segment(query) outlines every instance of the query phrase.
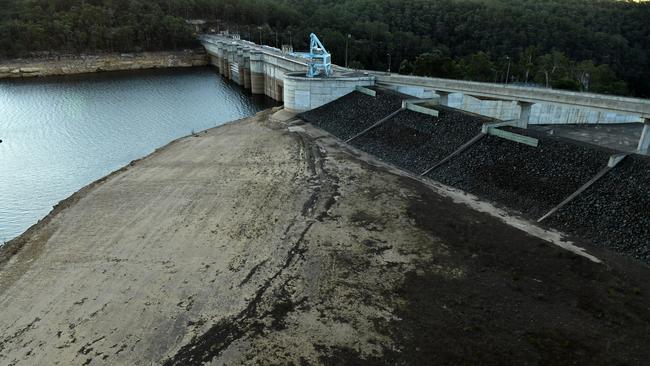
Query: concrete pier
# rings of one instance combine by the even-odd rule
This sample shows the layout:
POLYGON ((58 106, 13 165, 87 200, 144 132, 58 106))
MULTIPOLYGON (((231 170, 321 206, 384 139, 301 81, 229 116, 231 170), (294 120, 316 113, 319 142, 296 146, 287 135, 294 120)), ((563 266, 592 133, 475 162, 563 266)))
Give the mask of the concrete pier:
POLYGON ((251 89, 250 72, 250 48, 246 47, 243 52, 243 84, 244 88, 249 90, 251 89))
POLYGON ((518 102, 521 111, 520 114, 518 122, 518 127, 525 128, 527 128, 530 120, 533 103, 525 102, 518 102))
POLYGON ((220 73, 220 61, 218 56, 214 55, 212 56, 210 56, 210 64, 216 68, 220 73))
POLYGON ((639 143, 638 147, 638 151, 644 153, 648 153, 650 148, 650 118, 646 118, 644 121, 644 127, 639 143))
POLYGON ((251 51, 250 60, 250 76, 251 92, 254 94, 264 94, 265 92, 264 62, 262 53, 258 51, 251 51))
POLYGON ((228 67, 227 60, 227 49, 224 43, 219 45, 220 59, 220 63, 221 61, 220 68, 220 72, 222 76, 227 77, 227 71, 228 67))
POLYGON ((444 106, 448 106, 449 104, 449 95, 451 94, 450 92, 440 91, 436 90, 438 91, 435 91, 435 94, 439 95, 440 98, 439 103, 444 106))
POLYGON ((244 66, 245 60, 244 62, 243 48, 239 46, 238 45, 236 52, 236 58, 235 56, 236 62, 237 76, 235 80, 239 85, 243 87, 244 85, 244 66))

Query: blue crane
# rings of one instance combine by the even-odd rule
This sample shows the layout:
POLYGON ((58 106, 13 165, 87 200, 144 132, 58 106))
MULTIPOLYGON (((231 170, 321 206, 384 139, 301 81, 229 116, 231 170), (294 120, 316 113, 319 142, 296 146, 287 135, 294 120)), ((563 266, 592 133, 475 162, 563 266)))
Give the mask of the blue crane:
POLYGON ((302 52, 294 52, 290 54, 308 60, 308 71, 306 76, 312 78, 321 75, 328 77, 332 76, 331 54, 327 51, 321 42, 315 34, 311 32, 310 37, 310 53, 302 52))

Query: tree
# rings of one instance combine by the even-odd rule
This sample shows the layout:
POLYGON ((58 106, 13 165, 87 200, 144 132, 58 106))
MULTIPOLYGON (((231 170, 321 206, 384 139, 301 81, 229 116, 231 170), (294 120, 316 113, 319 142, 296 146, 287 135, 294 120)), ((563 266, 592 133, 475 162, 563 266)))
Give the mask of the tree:
MULTIPOLYGON (((413 0, 79 0, 4 0, 0 12, 0 57, 23 57, 46 52, 84 52, 156 50, 199 46, 192 36, 193 29, 183 22, 187 19, 206 19, 215 29, 256 30, 259 25, 285 35, 291 28, 295 49, 306 50, 309 33, 317 31, 339 64, 344 60, 346 34, 352 34, 354 42, 350 46, 351 58, 371 69, 386 69, 386 55, 390 53, 402 72, 417 72, 423 74, 486 81, 505 81, 507 70, 506 56, 510 57, 511 68, 509 76, 523 82, 534 82, 550 87, 559 86, 615 93, 627 92, 639 96, 650 96, 650 2, 590 0, 445 0, 435 1, 413 0)), ((268 42, 269 32, 262 35, 268 42)))
POLYGON ((588 91, 609 94, 625 94, 628 92, 628 88, 625 82, 619 79, 611 68, 607 65, 595 65, 593 61, 590 60, 581 62, 575 69, 575 76, 581 87, 581 91, 588 91))
POLYGON ((458 76, 457 66, 450 56, 448 49, 440 48, 436 48, 430 52, 424 53, 417 57, 413 65, 413 73, 417 75, 451 78, 458 76))
POLYGON ((564 53, 556 51, 539 56, 536 61, 537 67, 537 74, 535 78, 537 82, 542 83, 547 87, 549 87, 558 80, 565 80, 569 78, 569 72, 572 62, 564 53))
POLYGON ((534 74, 536 65, 534 61, 537 51, 534 46, 530 46, 520 53, 519 58, 518 66, 523 72, 522 79, 524 83, 529 83, 531 80, 531 74, 534 74))
POLYGON ((482 51, 480 51, 464 57, 460 60, 459 66, 466 79, 477 81, 491 81, 494 75, 496 70, 492 61, 489 55, 482 51))

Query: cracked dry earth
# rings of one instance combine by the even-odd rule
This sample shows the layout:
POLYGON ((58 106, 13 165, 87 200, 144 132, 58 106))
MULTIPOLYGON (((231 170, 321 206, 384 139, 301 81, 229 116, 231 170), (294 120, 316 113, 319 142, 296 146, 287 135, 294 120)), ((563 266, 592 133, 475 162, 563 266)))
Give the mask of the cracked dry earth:
POLYGON ((444 364, 641 364, 649 359, 650 325, 648 268, 636 262, 595 251, 606 263, 596 263, 505 224, 502 220, 444 198, 422 182, 368 161, 327 136, 292 131, 269 120, 269 111, 251 118, 181 139, 82 190, 58 206, 48 218, 2 249, 0 276, 0 365, 311 365, 444 364))

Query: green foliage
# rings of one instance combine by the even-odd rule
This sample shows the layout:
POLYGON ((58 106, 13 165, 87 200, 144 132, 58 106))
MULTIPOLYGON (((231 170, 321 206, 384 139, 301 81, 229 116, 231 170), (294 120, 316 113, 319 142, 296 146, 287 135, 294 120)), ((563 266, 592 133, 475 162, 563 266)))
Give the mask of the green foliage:
POLYGON ((561 89, 579 91, 581 87, 580 83, 578 80, 566 77, 565 78, 561 78, 553 81, 552 84, 553 88, 561 89))
POLYGON ((23 0, 14 2, 0 16, 0 57, 20 57, 27 56, 35 52, 67 52, 76 53, 109 51, 122 52, 146 50, 172 49, 196 46, 191 28, 183 18, 169 14, 169 8, 165 9, 155 1, 147 0, 23 0))
POLYGON ((480 51, 461 58, 459 63, 464 77, 470 80, 479 81, 493 81, 496 74, 496 68, 489 55, 482 51, 480 51))
POLYGON ((260 41, 258 26, 262 27, 262 40, 264 44, 286 43, 291 39, 295 49, 307 49, 309 32, 316 32, 333 54, 335 64, 344 64, 347 34, 351 34, 348 46, 349 64, 385 71, 390 53, 392 69, 400 72, 483 81, 524 83, 616 94, 650 96, 650 3, 607 0, 265 0, 3 0, 6 4, 0 8, 0 57, 15 57, 41 51, 75 52, 152 50, 190 47, 194 46, 192 28, 185 24, 185 19, 207 19, 213 29, 239 31, 244 38, 260 41))
MULTIPOLYGON (((343 65, 345 52, 340 35, 351 34, 349 57, 371 69, 386 70, 386 53, 391 53, 393 65, 399 65, 399 72, 482 81, 523 83, 607 93, 650 97, 650 4, 608 0, 321 0, 283 0, 281 4, 289 4, 301 14, 300 22, 293 25, 294 41, 305 39, 310 31, 328 35, 321 38, 333 54, 334 62, 343 65), (581 81, 582 74, 580 66, 584 61, 592 61, 595 69, 591 70, 588 88, 581 81)), ((306 48, 307 44, 303 42, 296 47, 306 48)))
POLYGON ((413 68, 413 73, 417 75, 425 75, 437 77, 455 77, 460 75, 457 65, 451 57, 448 49, 444 48, 436 48, 430 52, 424 53, 416 57, 413 68))

